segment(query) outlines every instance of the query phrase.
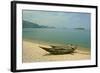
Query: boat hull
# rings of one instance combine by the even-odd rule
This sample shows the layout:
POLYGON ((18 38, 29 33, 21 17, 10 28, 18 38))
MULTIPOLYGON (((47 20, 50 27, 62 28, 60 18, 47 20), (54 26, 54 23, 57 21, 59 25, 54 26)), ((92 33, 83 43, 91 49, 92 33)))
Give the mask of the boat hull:
POLYGON ((72 49, 57 49, 51 48, 39 47, 50 53, 51 54, 57 55, 60 54, 69 54, 74 52, 74 50, 72 49))

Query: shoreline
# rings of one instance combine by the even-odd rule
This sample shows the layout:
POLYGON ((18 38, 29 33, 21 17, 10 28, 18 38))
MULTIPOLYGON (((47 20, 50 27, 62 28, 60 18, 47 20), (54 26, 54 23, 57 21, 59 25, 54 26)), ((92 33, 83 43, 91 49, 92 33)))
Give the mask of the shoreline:
MULTIPOLYGON (((62 46, 66 46, 64 42, 64 44, 62 43, 55 43, 57 44, 54 43, 41 41, 39 40, 35 40, 23 39, 23 41, 27 41, 28 42, 40 44, 47 45, 53 45, 62 46)), ((73 45, 78 45, 79 48, 81 48, 81 50, 91 51, 91 49, 86 47, 81 46, 77 44, 75 44, 73 45)), ((71 43, 65 43, 68 45, 69 44, 73 44, 71 43)))
POLYGON ((45 43, 40 43, 42 42, 38 43, 34 42, 34 44, 32 40, 32 42, 30 41, 23 40, 22 43, 23 41, 23 46, 22 50, 23 48, 22 53, 22 62, 25 63, 37 62, 41 62, 56 61, 69 61, 82 60, 86 60, 91 59, 91 56, 90 51, 88 51, 81 47, 77 47, 79 48, 74 52, 76 53, 70 54, 56 55, 51 55, 46 51, 40 48, 39 46, 49 47, 47 48, 51 47, 49 45, 45 43))

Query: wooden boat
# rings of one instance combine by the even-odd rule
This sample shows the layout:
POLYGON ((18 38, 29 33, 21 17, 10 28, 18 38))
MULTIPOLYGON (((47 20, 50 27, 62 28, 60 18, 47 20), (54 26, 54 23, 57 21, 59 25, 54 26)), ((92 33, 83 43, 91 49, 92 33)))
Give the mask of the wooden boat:
POLYGON ((39 47, 50 53, 51 54, 57 55, 58 54, 70 54, 74 52, 77 48, 77 46, 69 45, 71 46, 67 45, 69 46, 55 46, 51 45, 50 44, 51 48, 43 47, 41 46, 39 47))

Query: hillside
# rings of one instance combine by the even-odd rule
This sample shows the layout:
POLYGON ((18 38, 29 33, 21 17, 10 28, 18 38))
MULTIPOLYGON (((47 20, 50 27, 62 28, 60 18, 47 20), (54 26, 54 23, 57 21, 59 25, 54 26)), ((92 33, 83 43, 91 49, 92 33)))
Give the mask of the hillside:
POLYGON ((23 20, 23 28, 53 28, 55 27, 51 27, 40 25, 36 23, 31 22, 23 20))

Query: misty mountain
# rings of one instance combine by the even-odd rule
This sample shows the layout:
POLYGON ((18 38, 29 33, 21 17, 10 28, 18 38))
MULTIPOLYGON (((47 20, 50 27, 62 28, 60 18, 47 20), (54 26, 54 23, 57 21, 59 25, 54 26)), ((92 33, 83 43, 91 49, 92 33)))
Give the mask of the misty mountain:
POLYGON ((55 27, 51 27, 40 25, 36 23, 31 22, 23 20, 23 28, 53 28, 55 27))

